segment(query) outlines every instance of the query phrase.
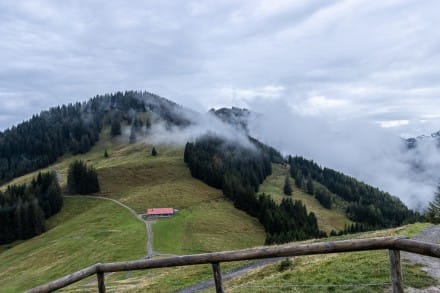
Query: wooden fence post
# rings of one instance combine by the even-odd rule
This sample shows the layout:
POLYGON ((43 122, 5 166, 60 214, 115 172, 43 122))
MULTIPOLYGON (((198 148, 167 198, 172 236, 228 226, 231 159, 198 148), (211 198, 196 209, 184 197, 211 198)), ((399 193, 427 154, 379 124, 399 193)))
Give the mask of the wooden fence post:
POLYGON ((104 273, 99 271, 100 272, 97 272, 98 287, 99 293, 105 293, 106 291, 104 277, 104 273))
POLYGON ((220 265, 217 261, 216 263, 212 263, 212 266, 214 278, 216 290, 216 293, 224 293, 224 291, 222 281, 222 277, 220 267, 220 265))
POLYGON ((391 273, 391 280, 393 291, 393 293, 402 293, 404 292, 403 285, 403 280, 401 267, 400 256, 400 251, 398 250, 389 250, 390 265, 391 273))

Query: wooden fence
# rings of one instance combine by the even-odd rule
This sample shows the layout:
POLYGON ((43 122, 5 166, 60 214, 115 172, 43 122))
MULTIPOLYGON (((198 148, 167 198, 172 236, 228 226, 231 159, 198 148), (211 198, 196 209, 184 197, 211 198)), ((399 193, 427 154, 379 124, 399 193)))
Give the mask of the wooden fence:
POLYGON ((110 263, 99 263, 86 268, 41 286, 32 289, 27 292, 50 292, 62 288, 86 278, 94 274, 97 274, 98 292, 106 292, 105 286, 104 273, 125 271, 142 270, 148 269, 205 264, 211 264, 216 288, 216 292, 223 292, 222 276, 219 263, 226 262, 239 261, 280 257, 288 257, 321 254, 377 250, 389 250, 391 281, 394 292, 403 292, 403 281, 400 260, 400 251, 404 251, 433 257, 440 258, 440 244, 427 243, 400 237, 383 237, 365 239, 314 243, 299 245, 290 245, 274 246, 251 249, 211 253, 152 259, 142 259, 134 261, 129 261, 110 263))

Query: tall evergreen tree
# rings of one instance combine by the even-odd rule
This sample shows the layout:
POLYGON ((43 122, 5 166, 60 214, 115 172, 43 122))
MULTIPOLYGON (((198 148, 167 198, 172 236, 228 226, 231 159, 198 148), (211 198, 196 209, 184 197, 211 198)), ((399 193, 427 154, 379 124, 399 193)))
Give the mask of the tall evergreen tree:
POLYGON ((434 224, 440 224, 440 184, 437 188, 437 193, 436 191, 434 199, 430 202, 427 210, 426 217, 428 221, 434 224))
POLYGON ((99 192, 100 188, 99 184, 96 170, 92 167, 88 167, 83 161, 76 160, 69 165, 67 182, 69 194, 89 194, 99 192))
POLYGON ((157 156, 157 154, 158 154, 156 149, 155 148, 154 146, 152 149, 151 155, 153 156, 157 156))
POLYGON ((137 137, 136 138, 136 133, 134 124, 133 124, 130 131, 129 142, 131 144, 132 144, 136 143, 137 137))
POLYGON ((120 135, 121 135, 121 124, 120 120, 115 117, 116 118, 112 119, 111 126, 111 136, 114 137, 120 135))
POLYGON ((289 175, 288 174, 285 178, 284 187, 283 186, 283 191, 285 195, 292 195, 292 187, 291 187, 289 175))
POLYGON ((308 178, 306 187, 307 189, 307 193, 311 195, 315 194, 314 193, 314 188, 313 183, 311 178, 308 178))

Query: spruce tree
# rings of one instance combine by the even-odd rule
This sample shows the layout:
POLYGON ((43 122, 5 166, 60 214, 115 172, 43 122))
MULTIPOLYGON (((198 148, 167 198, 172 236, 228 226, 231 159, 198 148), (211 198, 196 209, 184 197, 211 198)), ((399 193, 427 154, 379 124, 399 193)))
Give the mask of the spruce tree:
POLYGON ((433 200, 433 201, 430 202, 428 208, 426 215, 427 220, 432 223, 435 224, 440 224, 440 184, 437 188, 437 191, 433 200))
POLYGON ((131 128, 129 139, 129 143, 132 144, 136 143, 136 141, 137 139, 134 124, 131 128))
POLYGON ((154 156, 157 156, 157 152, 154 146, 151 153, 153 157, 154 156))
POLYGON ((119 120, 115 118, 112 120, 111 127, 111 136, 114 137, 120 135, 122 133, 121 130, 121 124, 119 120))
POLYGON ((285 179, 283 191, 285 195, 292 195, 292 188, 290 182, 289 176, 287 175, 285 179))
POLYGON ((307 186, 306 184, 307 192, 308 194, 313 195, 314 191, 314 188, 313 183, 311 178, 310 177, 307 181, 307 186))

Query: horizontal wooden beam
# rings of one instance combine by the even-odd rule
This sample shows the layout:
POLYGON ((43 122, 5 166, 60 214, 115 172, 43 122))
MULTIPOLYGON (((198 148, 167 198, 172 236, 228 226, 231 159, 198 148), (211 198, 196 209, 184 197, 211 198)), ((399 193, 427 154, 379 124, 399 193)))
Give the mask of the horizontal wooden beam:
POLYGON ((54 281, 27 291, 28 292, 36 293, 40 293, 51 292, 56 290, 67 286, 71 284, 86 278, 97 273, 97 269, 99 265, 100 264, 96 264, 94 265, 86 268, 66 276, 61 278, 54 281))
POLYGON ((400 250, 433 257, 440 258, 440 245, 438 244, 423 242, 415 240, 407 239, 398 239, 398 240, 394 242, 394 246, 393 249, 398 250, 400 250))
POLYGON ((383 238, 375 238, 355 240, 348 240, 297 245, 292 245, 274 246, 251 249, 202 254, 153 259, 144 259, 133 261, 110 263, 100 265, 100 269, 104 272, 112 272, 138 270, 156 268, 182 266, 204 264, 269 258, 280 257, 286 257, 306 255, 359 251, 387 249, 391 247, 399 238, 395 237, 387 237, 383 238))
POLYGON ((101 264, 97 264, 84 269, 39 287, 33 289, 27 292, 49 292, 61 288, 97 273, 127 271, 169 267, 205 264, 248 260, 281 257, 287 257, 319 254, 336 253, 386 249, 406 251, 434 257, 440 258, 440 245, 412 240, 401 237, 381 237, 377 238, 346 240, 327 242, 322 242, 298 245, 287 245, 264 247, 251 249, 211 253, 153 259, 142 259, 134 261, 129 261, 101 264))

